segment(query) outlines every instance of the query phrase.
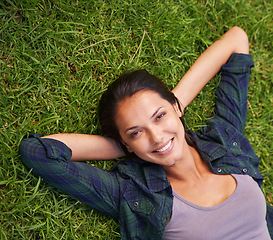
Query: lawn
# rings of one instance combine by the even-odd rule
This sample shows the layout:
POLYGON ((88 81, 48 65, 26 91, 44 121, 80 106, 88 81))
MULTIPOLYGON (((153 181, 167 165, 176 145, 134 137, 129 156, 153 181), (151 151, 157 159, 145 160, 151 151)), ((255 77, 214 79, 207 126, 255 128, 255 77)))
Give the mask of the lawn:
MULTIPOLYGON (((0 152, 0 239, 120 239, 118 223, 114 220, 50 186, 23 166, 18 157, 18 146, 24 135, 30 132, 36 132, 44 135, 62 132, 97 134, 101 133, 96 112, 97 104, 102 93, 110 82, 125 70, 144 68, 163 79, 169 87, 173 88, 197 57, 212 43, 231 27, 235 25, 242 27, 248 33, 250 44, 250 51, 253 56, 255 64, 252 73, 249 89, 248 115, 245 133, 261 160, 260 169, 265 178, 262 189, 268 202, 272 204, 273 184, 273 55, 272 51, 273 25, 272 0, 244 0, 170 1, 138 0, 133 1, 95 0, 91 1, 77 0, 2 0, 0 4, 0 152)), ((210 114, 213 108, 214 92, 218 80, 216 76, 202 91, 189 107, 185 116, 188 127, 196 130, 210 114)), ((91 161, 90 163, 109 170, 117 161, 91 161)))

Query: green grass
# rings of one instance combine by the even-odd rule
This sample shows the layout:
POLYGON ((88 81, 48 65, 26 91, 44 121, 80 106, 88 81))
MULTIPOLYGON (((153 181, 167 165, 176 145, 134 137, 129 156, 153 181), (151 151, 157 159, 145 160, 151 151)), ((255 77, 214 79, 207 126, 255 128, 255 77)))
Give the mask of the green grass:
MULTIPOLYGON (((238 1, 233 0, 205 1, 190 0, 184 1, 155 1, 141 0, 137 1, 75 0, 62 1, 38 0, 5 0, 0 3, 0 140, 0 239, 120 239, 118 224, 113 220, 82 203, 54 189, 23 167, 18 156, 18 146, 23 136, 29 132, 36 132, 44 135, 61 132, 71 132, 101 134, 96 113, 96 107, 101 94, 109 83, 125 70, 136 68, 144 68, 160 77, 172 88, 200 54, 205 49, 234 24, 242 27, 249 34, 250 50, 254 57, 255 67, 250 81, 248 119, 245 133, 261 159, 261 170, 265 177, 263 188, 267 201, 272 203, 273 185, 272 157, 273 153, 273 82, 272 30, 272 0, 238 1)), ((196 130, 213 109, 213 94, 217 79, 207 85, 186 112, 187 126, 196 130)), ((114 161, 93 163, 108 170, 114 164, 114 161)))

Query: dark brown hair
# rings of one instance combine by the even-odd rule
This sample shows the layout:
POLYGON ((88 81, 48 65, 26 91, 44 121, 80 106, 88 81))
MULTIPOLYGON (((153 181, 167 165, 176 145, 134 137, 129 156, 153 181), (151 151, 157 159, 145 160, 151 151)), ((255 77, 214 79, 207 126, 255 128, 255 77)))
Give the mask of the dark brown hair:
MULTIPOLYGON (((159 94, 162 98, 166 100, 173 105, 177 103, 181 112, 180 103, 176 97, 160 79, 144 70, 138 70, 134 71, 128 72, 120 76, 117 80, 110 84, 108 88, 104 93, 101 98, 99 105, 99 117, 103 132, 108 136, 114 139, 119 143, 126 155, 135 160, 139 162, 144 162, 133 153, 129 153, 124 145, 123 145, 119 130, 115 122, 117 111, 118 106, 121 101, 127 98, 132 96, 136 93, 142 90, 148 90, 153 91, 159 94)), ((196 145, 193 138, 186 132, 185 136, 187 143, 191 146, 196 147, 196 145)), ((181 117, 181 122, 185 128, 185 125, 183 117, 181 117)))

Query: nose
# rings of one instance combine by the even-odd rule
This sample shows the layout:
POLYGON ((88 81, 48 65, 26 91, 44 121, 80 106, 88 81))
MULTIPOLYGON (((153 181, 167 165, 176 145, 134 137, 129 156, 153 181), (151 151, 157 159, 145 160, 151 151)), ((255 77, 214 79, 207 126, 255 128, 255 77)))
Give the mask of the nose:
POLYGON ((163 140, 163 133, 162 129, 158 126, 154 126, 149 129, 150 140, 153 144, 157 144, 162 142, 163 140))

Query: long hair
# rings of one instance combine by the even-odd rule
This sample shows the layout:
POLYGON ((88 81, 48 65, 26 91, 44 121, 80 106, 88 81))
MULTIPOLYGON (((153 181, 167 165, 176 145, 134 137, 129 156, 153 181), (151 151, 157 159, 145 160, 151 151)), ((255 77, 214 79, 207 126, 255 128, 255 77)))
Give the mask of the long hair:
MULTIPOLYGON (((181 107, 179 101, 175 96, 161 80, 157 77, 149 73, 145 70, 135 70, 122 74, 117 80, 110 84, 108 88, 104 93, 101 98, 99 105, 99 118, 101 126, 103 131, 107 136, 112 138, 116 140, 120 145, 126 155, 134 160, 140 162, 144 161, 138 157, 133 153, 128 152, 127 148, 123 143, 117 126, 115 121, 118 108, 120 102, 129 97, 131 97, 136 93, 142 90, 148 90, 153 91, 159 94, 162 98, 166 100, 173 106, 176 102, 181 112, 181 107)), ((196 148, 195 140, 186 132, 184 137, 189 145, 196 148)), ((183 117, 179 117, 184 127, 185 129, 185 125, 183 117)))

